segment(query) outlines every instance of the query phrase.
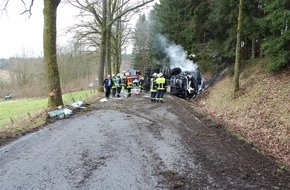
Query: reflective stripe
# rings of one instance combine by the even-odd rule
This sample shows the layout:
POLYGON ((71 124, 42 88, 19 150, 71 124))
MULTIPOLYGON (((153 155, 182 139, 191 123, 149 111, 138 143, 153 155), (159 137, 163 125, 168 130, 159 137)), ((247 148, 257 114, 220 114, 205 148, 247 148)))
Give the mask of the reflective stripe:
POLYGON ((164 90, 165 80, 165 78, 164 77, 160 77, 156 79, 157 87, 157 89, 162 90, 164 90))
POLYGON ((133 83, 133 78, 131 77, 127 77, 127 83, 131 83, 129 84, 133 83))
POLYGON ((150 92, 156 92, 156 80, 153 78, 152 77, 150 84, 150 92))

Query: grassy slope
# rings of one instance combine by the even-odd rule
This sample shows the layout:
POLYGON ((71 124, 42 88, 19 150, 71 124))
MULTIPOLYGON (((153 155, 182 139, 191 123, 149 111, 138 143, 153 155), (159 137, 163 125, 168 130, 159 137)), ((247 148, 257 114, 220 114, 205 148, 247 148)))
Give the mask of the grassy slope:
MULTIPOLYGON (((32 98, 34 99, 23 99, 4 101, 0 101, 0 128, 12 123, 11 118, 13 122, 17 122, 22 120, 29 117, 28 116, 28 115, 32 116, 43 111, 44 111, 47 106, 47 98, 38 99, 32 98)), ((63 95, 63 100, 66 105, 79 100, 83 100, 88 96, 89 96, 91 92, 87 90, 88 91, 81 91, 67 94, 63 95)))
POLYGON ((235 98, 233 98, 233 78, 228 76, 212 87, 201 96, 195 100, 193 102, 216 118, 228 128, 239 136, 241 136, 251 143, 261 151, 273 157, 282 163, 282 165, 290 167, 290 72, 288 71, 276 76, 262 71, 261 65, 256 66, 248 65, 241 74, 240 82, 241 86, 240 94, 235 98))
MULTIPOLYGON (((44 110, 44 107, 46 107, 47 99, 23 99, 25 100, 2 101, 0 104, 1 111, 0 112, 0 118, 6 118, 6 121, 0 120, 4 126, 0 127, 0 145, 4 144, 16 138, 29 132, 35 131, 45 124, 47 119, 47 111, 49 110, 44 110), (12 125, 9 118, 12 113, 14 122, 12 125), (8 122, 11 124, 4 124, 8 122), (28 116, 28 112, 31 117, 28 116)), ((90 91, 89 90, 85 91, 75 92, 63 95, 63 100, 65 105, 68 105, 73 102, 78 101, 83 101, 87 103, 95 102, 102 97, 103 93, 99 93, 95 91, 90 91)))

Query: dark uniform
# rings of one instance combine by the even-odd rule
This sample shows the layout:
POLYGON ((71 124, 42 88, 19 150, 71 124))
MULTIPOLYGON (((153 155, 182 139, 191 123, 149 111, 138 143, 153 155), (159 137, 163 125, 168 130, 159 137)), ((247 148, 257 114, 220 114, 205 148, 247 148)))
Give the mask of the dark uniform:
POLYGON ((153 78, 151 78, 150 85, 151 100, 151 102, 155 102, 156 98, 155 98, 157 90, 156 82, 156 78, 157 74, 155 72, 153 75, 153 78))
POLYGON ((131 90, 133 87, 133 78, 131 76, 127 76, 126 79, 126 86, 128 94, 128 97, 131 97, 131 90))
POLYGON ((144 78, 142 77, 140 77, 139 84, 140 93, 142 93, 143 89, 144 82, 144 78))
POLYGON ((115 97, 116 95, 117 87, 115 82, 116 78, 113 74, 112 81, 113 79, 112 93, 112 97, 115 97))
POLYGON ((117 91, 117 97, 120 97, 121 90, 122 88, 122 84, 121 79, 119 73, 116 78, 114 83, 116 87, 117 91))

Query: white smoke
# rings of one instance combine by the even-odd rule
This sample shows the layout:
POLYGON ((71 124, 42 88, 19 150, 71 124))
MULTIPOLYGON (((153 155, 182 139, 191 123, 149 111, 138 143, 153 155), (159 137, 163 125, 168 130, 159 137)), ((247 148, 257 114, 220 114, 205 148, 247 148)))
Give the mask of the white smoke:
POLYGON ((164 51, 167 55, 169 59, 170 63, 170 68, 172 69, 176 67, 182 68, 180 69, 183 71, 194 71, 196 70, 198 66, 191 60, 187 59, 188 54, 187 53, 183 48, 181 45, 177 45, 172 43, 170 44, 167 39, 167 38, 160 34, 159 37, 159 41, 162 48, 164 48, 164 51))

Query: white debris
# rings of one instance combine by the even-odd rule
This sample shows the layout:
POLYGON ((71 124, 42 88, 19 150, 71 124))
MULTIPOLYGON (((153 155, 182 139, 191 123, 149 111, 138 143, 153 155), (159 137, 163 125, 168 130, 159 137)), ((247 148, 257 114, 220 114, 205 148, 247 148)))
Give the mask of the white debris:
POLYGON ((84 104, 84 102, 82 101, 78 101, 71 104, 71 106, 75 108, 79 108, 83 106, 84 104))
POLYGON ((103 99, 98 100, 103 103, 103 102, 107 102, 109 100, 106 98, 101 98, 103 99))
POLYGON ((69 109, 65 108, 64 109, 60 109, 48 112, 49 115, 52 119, 52 117, 56 117, 60 119, 64 118, 65 116, 69 117, 69 116, 73 115, 73 111, 69 109))
POLYGON ((73 111, 69 109, 65 108, 66 109, 63 109, 64 114, 67 115, 72 115, 73 113, 73 111))

